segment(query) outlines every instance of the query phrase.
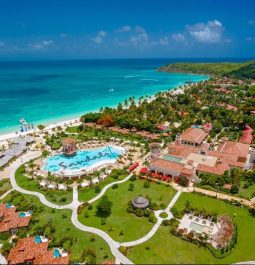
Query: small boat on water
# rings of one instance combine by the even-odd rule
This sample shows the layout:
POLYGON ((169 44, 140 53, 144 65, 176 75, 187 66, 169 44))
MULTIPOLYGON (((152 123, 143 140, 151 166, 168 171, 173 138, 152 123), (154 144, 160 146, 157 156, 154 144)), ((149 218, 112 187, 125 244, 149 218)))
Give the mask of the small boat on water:
POLYGON ((27 124, 26 120, 23 118, 21 118, 20 121, 21 125, 26 126, 27 124))

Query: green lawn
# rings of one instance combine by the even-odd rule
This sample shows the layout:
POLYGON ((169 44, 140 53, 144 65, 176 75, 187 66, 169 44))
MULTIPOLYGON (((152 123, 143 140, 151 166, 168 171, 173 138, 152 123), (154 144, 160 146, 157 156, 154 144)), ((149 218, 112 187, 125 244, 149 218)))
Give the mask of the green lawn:
POLYGON ((255 260, 254 243, 255 219, 249 215, 248 210, 244 208, 240 208, 226 204, 225 202, 212 198, 191 193, 183 193, 177 202, 174 207, 180 210, 184 209, 184 204, 188 199, 194 207, 202 209, 203 207, 207 211, 212 211, 218 214, 227 214, 230 216, 236 215, 235 219, 238 229, 238 238, 237 243, 232 253, 228 256, 222 259, 215 259, 208 250, 191 243, 185 241, 171 234, 169 227, 161 227, 151 239, 145 243, 130 249, 128 256, 132 261, 138 264, 141 263, 145 264, 152 263, 159 263, 163 264, 170 263, 175 264, 179 263, 194 264, 226 264, 244 261, 255 260))
POLYGON ((79 216, 79 220, 83 223, 90 226, 96 227, 105 231, 114 239, 121 242, 136 240, 145 235, 150 231, 154 224, 148 221, 148 218, 144 217, 138 217, 131 213, 127 213, 128 201, 133 200, 137 195, 149 196, 153 202, 159 204, 163 203, 166 207, 173 197, 176 192, 174 191, 172 187, 161 184, 151 183, 149 188, 144 188, 143 185, 145 181, 139 179, 133 182, 130 180, 122 184, 116 189, 111 188, 107 190, 106 194, 112 203, 113 203, 111 215, 106 219, 106 224, 102 225, 101 222, 101 217, 96 216, 96 206, 99 202, 97 200, 93 205, 93 210, 86 209, 85 208, 79 216), (134 183, 134 191, 127 191, 130 183, 134 183), (85 218, 84 214, 88 214, 89 216, 85 218), (120 235, 120 231, 123 231, 123 235, 120 235))
POLYGON ((4 194, 6 192, 12 188, 10 183, 9 179, 2 179, 0 182, 0 195, 4 194))
POLYGON ((32 217, 37 220, 34 224, 30 225, 30 228, 25 230, 26 234, 28 233, 32 235, 41 234, 46 234, 50 238, 52 243, 58 245, 58 242, 62 240, 64 241, 64 248, 71 253, 71 261, 78 262, 84 249, 92 249, 96 254, 96 263, 99 264, 104 260, 113 259, 113 257, 108 246, 104 240, 97 236, 80 230, 73 226, 71 222, 71 210, 58 210, 52 209, 41 204, 39 200, 35 196, 23 195, 17 192, 13 192, 5 198, 3 202, 11 202, 15 205, 18 206, 18 210, 28 210, 28 206, 32 209, 33 213, 32 217), (53 227, 55 230, 49 232, 49 227, 53 227), (70 238, 74 239, 73 240, 73 244, 70 244, 70 238), (42 231, 41 233, 37 231, 42 231))
POLYGON ((238 195, 244 198, 250 199, 252 198, 254 193, 255 193, 255 184, 252 185, 247 188, 243 188, 243 184, 245 183, 241 183, 241 186, 239 190, 238 195))
POLYGON ((45 196, 49 201, 59 205, 63 205, 68 204, 72 201, 72 190, 70 191, 49 190, 44 190, 38 187, 38 181, 29 178, 24 175, 24 166, 22 165, 16 172, 15 176, 17 184, 22 188, 27 189, 25 190, 35 191, 39 192, 45 195, 45 196))

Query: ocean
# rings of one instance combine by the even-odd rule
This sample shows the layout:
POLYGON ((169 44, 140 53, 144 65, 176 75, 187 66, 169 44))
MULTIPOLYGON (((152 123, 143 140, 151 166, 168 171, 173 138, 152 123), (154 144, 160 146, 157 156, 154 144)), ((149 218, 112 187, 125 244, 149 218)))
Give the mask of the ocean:
POLYGON ((140 96, 149 95, 153 95, 158 92, 174 88, 185 83, 187 81, 197 82, 208 78, 207 76, 177 73, 163 73, 156 70, 159 66, 161 66, 174 61, 167 59, 125 59, 121 60, 92 60, 58 61, 10 62, 0 62, 0 134, 17 131, 20 129, 19 119, 25 118, 27 122, 36 125, 60 121, 77 117, 87 112, 99 110, 102 107, 113 107, 133 95, 137 100, 140 96))

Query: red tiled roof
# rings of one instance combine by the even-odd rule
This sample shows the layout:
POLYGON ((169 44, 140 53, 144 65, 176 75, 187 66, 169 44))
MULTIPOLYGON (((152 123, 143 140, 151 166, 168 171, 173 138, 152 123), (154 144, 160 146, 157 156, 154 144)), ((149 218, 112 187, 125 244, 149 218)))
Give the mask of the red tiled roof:
POLYGON ((228 142, 223 143, 218 147, 218 151, 223 152, 227 154, 234 154, 238 156, 239 157, 247 157, 247 156, 249 152, 249 147, 251 147, 247 144, 244 144, 239 142, 227 141, 228 142))
POLYGON ((208 133, 206 133, 203 129, 195 128, 187 128, 181 135, 181 140, 185 141, 194 142, 198 144, 201 144, 203 140, 207 137, 208 133))
POLYGON ((62 265, 69 264, 69 255, 60 257, 54 257, 54 250, 52 249, 53 250, 49 250, 36 256, 34 262, 32 263, 36 264, 40 264, 42 265, 49 264, 60 264, 62 265))
POLYGON ((184 165, 179 163, 174 162, 163 159, 158 159, 156 160, 151 162, 150 167, 154 167, 162 169, 172 170, 176 171, 181 172, 184 167, 184 165))
POLYGON ((32 261, 34 265, 35 264, 69 264, 69 255, 60 257, 54 257, 54 250, 48 250, 48 248, 49 242, 45 242, 35 243, 35 238, 33 237, 29 237, 21 239, 17 242, 16 246, 11 249, 9 254, 7 258, 8 263, 11 264, 16 264, 25 263, 29 261, 32 261))
POLYGON ((239 140, 240 143, 249 144, 251 144, 253 139, 253 135, 252 134, 253 130, 250 126, 246 125, 244 130, 242 131, 242 135, 239 140))
POLYGON ((28 226, 31 216, 20 217, 20 212, 16 212, 16 207, 7 208, 6 205, 7 204, 0 204, 0 215, 2 218, 2 220, 0 222, 0 232, 6 232, 12 229, 28 226))
POLYGON ((47 252, 48 244, 48 242, 35 243, 34 238, 35 237, 28 237, 26 238, 21 239, 17 242, 16 246, 11 249, 9 254, 7 258, 8 263, 11 264, 16 264, 25 263, 26 261, 30 261, 34 260, 37 255, 47 252))

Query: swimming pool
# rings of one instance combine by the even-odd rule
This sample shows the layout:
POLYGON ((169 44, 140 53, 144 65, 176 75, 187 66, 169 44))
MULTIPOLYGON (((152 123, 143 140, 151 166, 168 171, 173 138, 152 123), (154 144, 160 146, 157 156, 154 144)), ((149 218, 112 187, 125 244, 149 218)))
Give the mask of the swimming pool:
POLYGON ((24 212, 20 212, 19 215, 19 217, 26 217, 26 213, 24 212))
POLYGON ((55 258, 60 257, 61 257, 60 251, 58 249, 54 249, 54 256, 55 258))
POLYGON ((44 161, 44 165, 43 169, 50 172, 55 173, 59 173, 65 175, 74 175, 81 172, 81 170, 89 171, 94 168, 102 165, 116 162, 117 158, 123 154, 125 149, 121 147, 113 146, 108 146, 99 148, 91 150, 78 150, 74 156, 68 157, 63 154, 53 156, 49 157, 44 161))
POLYGON ((201 225, 193 222, 191 222, 189 226, 192 230, 194 230, 199 233, 202 233, 204 230, 204 226, 201 225))
POLYGON ((37 243, 41 243, 42 241, 41 237, 39 236, 35 236, 34 238, 34 242, 37 243))
POLYGON ((167 155, 167 154, 163 156, 164 159, 170 161, 179 163, 182 159, 182 158, 170 155, 167 155))

